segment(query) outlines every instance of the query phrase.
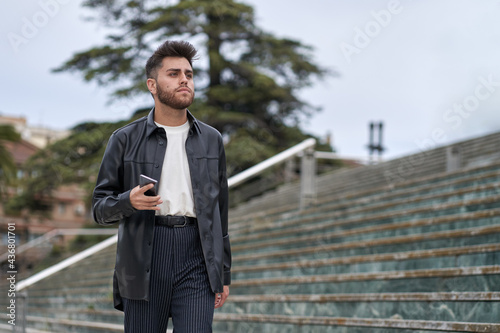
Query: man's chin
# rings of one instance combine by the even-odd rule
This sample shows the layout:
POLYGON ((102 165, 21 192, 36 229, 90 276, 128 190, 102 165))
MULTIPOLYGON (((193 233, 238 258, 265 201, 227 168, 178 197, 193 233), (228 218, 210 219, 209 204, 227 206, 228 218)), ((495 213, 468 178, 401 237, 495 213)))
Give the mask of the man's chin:
POLYGON ((190 106, 192 104, 193 100, 194 99, 189 99, 185 100, 169 101, 159 101, 163 104, 174 109, 183 110, 190 106))
POLYGON ((176 106, 175 107, 175 108, 184 110, 185 109, 189 107, 192 103, 192 100, 188 101, 184 103, 177 103, 173 106, 172 107, 176 106))

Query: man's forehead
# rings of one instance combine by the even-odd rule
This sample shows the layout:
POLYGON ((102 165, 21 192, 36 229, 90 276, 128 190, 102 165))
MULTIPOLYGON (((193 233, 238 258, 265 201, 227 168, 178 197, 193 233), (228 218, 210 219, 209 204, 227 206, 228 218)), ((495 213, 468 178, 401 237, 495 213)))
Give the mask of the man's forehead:
POLYGON ((189 62, 186 58, 180 57, 165 57, 162 61, 162 67, 163 69, 168 70, 172 69, 184 71, 192 71, 192 68, 189 62))

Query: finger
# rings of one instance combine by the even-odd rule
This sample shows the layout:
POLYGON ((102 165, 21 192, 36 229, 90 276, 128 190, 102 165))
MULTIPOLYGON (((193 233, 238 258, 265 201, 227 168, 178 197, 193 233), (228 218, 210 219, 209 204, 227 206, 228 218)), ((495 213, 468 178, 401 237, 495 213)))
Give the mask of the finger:
POLYGON ((153 185, 155 184, 151 183, 149 184, 148 184, 144 186, 140 187, 140 192, 144 193, 155 186, 153 185))
POLYGON ((225 302, 224 300, 221 300, 217 303, 216 308, 219 308, 223 306, 225 302))
POLYGON ((221 295, 221 302, 220 307, 225 304, 225 302, 227 299, 229 295, 230 291, 229 292, 229 288, 228 286, 224 286, 223 293, 221 295))
POLYGON ((217 293, 215 297, 215 308, 219 308, 222 304, 221 305, 222 295, 218 293, 217 293))
POLYGON ((147 206, 152 207, 157 206, 162 204, 163 202, 160 197, 161 196, 153 197, 153 199, 149 199, 150 197, 145 196, 147 199, 143 199, 142 198, 141 203, 147 206))
POLYGON ((216 295, 216 302, 215 307, 218 308, 222 307, 224 305, 229 293, 228 291, 224 290, 224 292, 216 295))
POLYGON ((137 209, 142 210, 160 210, 159 204, 160 206, 163 202, 160 197, 161 196, 151 197, 142 195, 138 195, 140 196, 135 197, 134 203, 134 207, 137 209))
POLYGON ((139 199, 137 199, 144 203, 149 204, 159 204, 163 202, 161 199, 162 198, 158 195, 156 196, 149 196, 141 195, 139 199))
POLYGON ((141 209, 143 210, 160 210, 161 208, 157 206, 143 206, 145 207, 141 209))
POLYGON ((223 294, 222 295, 220 305, 221 306, 224 304, 227 298, 227 295, 223 294))
POLYGON ((160 207, 156 206, 138 206, 137 210, 154 210, 156 211, 161 209, 160 207))

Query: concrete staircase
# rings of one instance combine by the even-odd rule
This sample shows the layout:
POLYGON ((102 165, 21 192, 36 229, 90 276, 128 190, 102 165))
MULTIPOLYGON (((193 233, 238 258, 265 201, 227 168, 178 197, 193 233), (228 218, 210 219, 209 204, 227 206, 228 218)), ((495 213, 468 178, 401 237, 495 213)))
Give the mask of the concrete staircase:
POLYGON ((222 332, 415 332, 425 331, 447 332, 500 332, 500 210, 500 163, 430 176, 378 187, 333 194, 324 191, 316 205, 302 211, 287 210, 283 206, 273 210, 232 218, 231 227, 233 258, 233 282, 230 301, 216 314, 216 328, 222 332))

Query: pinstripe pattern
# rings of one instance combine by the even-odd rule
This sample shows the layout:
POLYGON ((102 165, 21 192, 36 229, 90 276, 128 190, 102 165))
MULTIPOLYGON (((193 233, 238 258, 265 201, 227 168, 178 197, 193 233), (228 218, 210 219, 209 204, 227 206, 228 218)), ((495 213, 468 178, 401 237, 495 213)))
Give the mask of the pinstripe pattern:
POLYGON ((215 296, 210 287, 197 227, 193 226, 187 226, 183 228, 175 228, 156 226, 155 231, 154 248, 153 252, 150 289, 150 301, 124 299, 125 327, 125 333, 164 333, 167 329, 169 314, 172 318, 175 333, 195 333, 212 332, 212 325, 215 296))

